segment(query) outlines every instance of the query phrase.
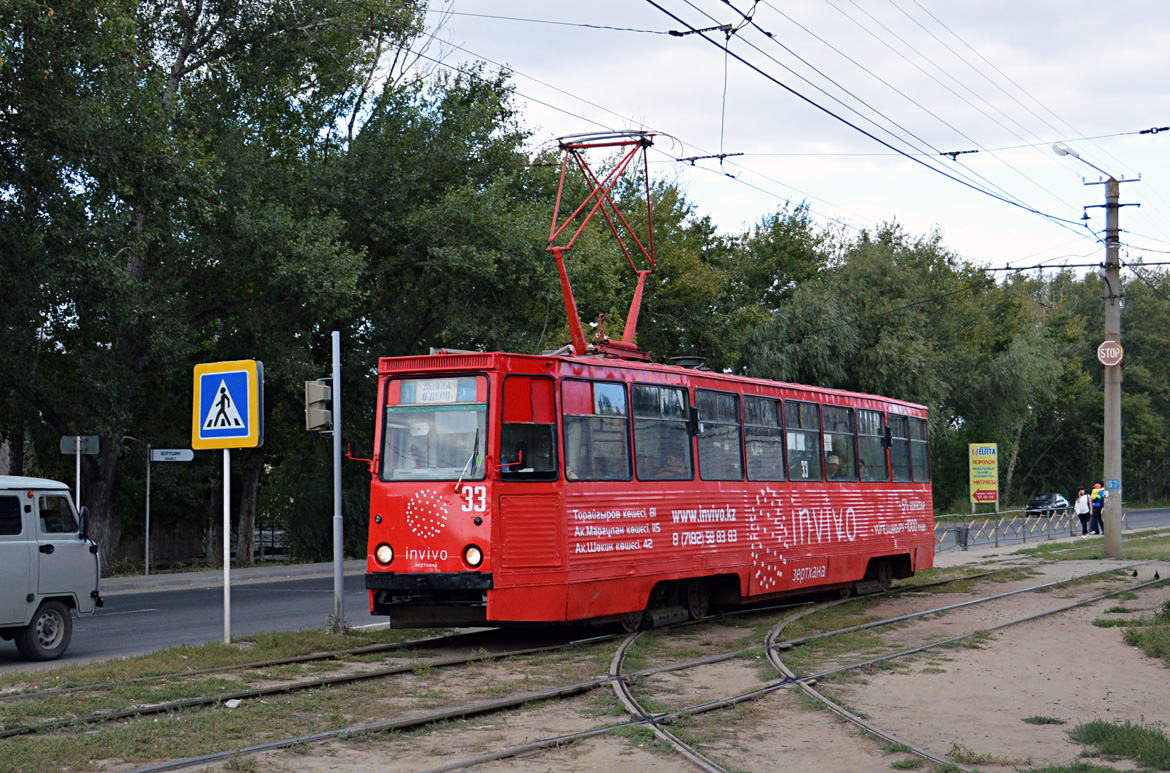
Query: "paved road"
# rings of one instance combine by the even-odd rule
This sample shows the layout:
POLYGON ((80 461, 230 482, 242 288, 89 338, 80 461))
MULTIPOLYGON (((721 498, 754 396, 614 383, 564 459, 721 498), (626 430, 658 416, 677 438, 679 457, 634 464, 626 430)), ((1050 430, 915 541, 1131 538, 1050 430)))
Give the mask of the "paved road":
MULTIPOLYGON (((102 581, 105 606, 91 617, 74 618, 73 641, 60 663, 131 656, 179 645, 223 640, 223 596, 221 572, 202 572, 191 575, 162 575, 150 578, 120 578, 102 581), (134 586, 151 583, 146 589, 134 586)), ((301 577, 281 569, 245 570, 233 574, 231 602, 233 638, 263 632, 323 628, 333 609, 333 579, 331 565, 315 565, 316 570, 301 577)), ((344 601, 346 619, 355 626, 387 621, 369 616, 363 562, 347 562, 344 601)), ((12 642, 0 642, 0 669, 16 666, 27 667, 12 642)))

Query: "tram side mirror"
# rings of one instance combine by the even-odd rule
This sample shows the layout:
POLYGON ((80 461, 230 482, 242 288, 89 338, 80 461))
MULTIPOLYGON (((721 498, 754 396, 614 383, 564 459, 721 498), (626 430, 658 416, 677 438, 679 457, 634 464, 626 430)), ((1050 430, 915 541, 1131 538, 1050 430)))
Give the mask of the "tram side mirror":
POLYGON ((90 512, 88 506, 81 506, 79 513, 80 522, 79 527, 79 538, 83 540, 88 539, 88 529, 90 521, 90 512))

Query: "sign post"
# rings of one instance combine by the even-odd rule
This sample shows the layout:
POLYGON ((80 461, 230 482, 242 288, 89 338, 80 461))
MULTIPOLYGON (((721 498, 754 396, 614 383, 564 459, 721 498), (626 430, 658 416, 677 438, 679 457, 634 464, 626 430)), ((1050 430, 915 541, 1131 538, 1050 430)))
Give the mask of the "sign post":
POLYGON ((224 644, 230 644, 230 448, 255 448, 263 445, 263 363, 255 360, 242 360, 195 365, 192 424, 192 448, 196 450, 223 449, 223 532, 224 644))
POLYGON ((997 443, 988 444, 969 444, 969 465, 970 497, 973 515, 978 502, 989 502, 995 504, 996 512, 999 512, 997 443))
POLYGON ((98 436, 71 436, 67 435, 61 437, 60 446, 61 453, 66 455, 75 454, 75 505, 80 511, 81 503, 81 454, 93 455, 98 453, 99 445, 98 436))
POLYGON ((194 452, 189 449, 152 449, 150 445, 146 444, 147 455, 146 482, 145 531, 145 554, 144 559, 145 569, 144 574, 148 576, 151 564, 150 553, 150 509, 151 487, 151 462, 188 462, 193 460, 194 452))

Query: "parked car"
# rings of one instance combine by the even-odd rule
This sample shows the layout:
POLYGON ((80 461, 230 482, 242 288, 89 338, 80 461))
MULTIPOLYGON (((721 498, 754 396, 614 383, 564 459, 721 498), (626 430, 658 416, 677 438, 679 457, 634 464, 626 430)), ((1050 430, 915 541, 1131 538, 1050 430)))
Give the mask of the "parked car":
POLYGON ((1068 512, 1069 502, 1064 496, 1058 493, 1048 493, 1038 495, 1029 500, 1025 508, 1025 516, 1041 516, 1062 515, 1068 512))
POLYGON ((69 645, 72 633, 72 615, 90 615, 103 604, 99 593, 100 559, 97 547, 87 536, 88 509, 76 511, 65 483, 38 478, 0 476, 0 640, 14 640, 21 654, 28 660, 43 661, 60 657, 69 645))

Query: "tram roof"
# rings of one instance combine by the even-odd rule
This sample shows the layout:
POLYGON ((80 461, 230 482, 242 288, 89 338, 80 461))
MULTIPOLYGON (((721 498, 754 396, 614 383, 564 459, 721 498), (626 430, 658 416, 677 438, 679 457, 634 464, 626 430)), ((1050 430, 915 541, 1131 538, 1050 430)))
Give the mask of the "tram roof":
POLYGON ((779 388, 814 391, 821 394, 851 399, 873 400, 925 411, 927 407, 918 403, 876 394, 856 392, 835 388, 706 370, 672 364, 634 361, 610 356, 550 354, 524 354, 505 352, 490 352, 440 351, 433 354, 379 358, 379 375, 402 375, 413 373, 488 370, 499 370, 507 360, 553 361, 573 366, 603 367, 610 369, 681 375, 694 379, 714 380, 745 385, 751 384, 779 388))

